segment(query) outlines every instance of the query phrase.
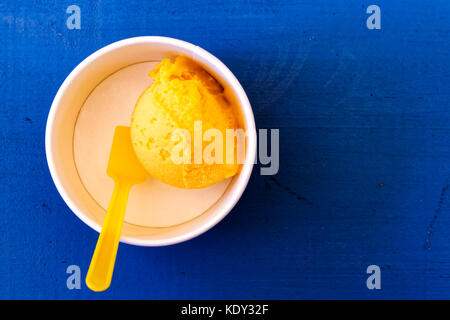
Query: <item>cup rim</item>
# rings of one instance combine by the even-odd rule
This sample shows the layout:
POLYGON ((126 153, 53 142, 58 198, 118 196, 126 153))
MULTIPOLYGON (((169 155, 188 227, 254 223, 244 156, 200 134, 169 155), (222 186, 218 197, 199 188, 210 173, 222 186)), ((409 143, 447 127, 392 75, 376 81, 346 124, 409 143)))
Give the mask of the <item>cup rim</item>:
POLYGON ((119 241, 129 244, 139 246, 161 246, 170 245, 186 241, 198 236, 209 230, 219 222, 231 211, 242 195, 250 178, 256 154, 256 130, 254 118, 250 103, 246 94, 240 83, 230 70, 217 58, 202 48, 182 40, 159 36, 142 36, 121 40, 110 44, 94 52, 77 65, 64 81, 60 87, 52 103, 47 120, 45 134, 45 149, 47 162, 52 179, 59 193, 72 212, 81 220, 95 231, 100 232, 102 227, 84 213, 72 200, 66 191, 59 178, 54 162, 52 141, 54 118, 62 97, 69 86, 79 73, 98 58, 109 52, 123 47, 142 43, 165 44, 185 49, 190 52, 196 61, 198 57, 216 67, 223 76, 224 80, 230 85, 240 105, 246 127, 247 141, 246 160, 242 167, 238 177, 231 190, 231 196, 224 206, 217 211, 211 219, 187 232, 177 236, 163 239, 142 239, 122 235, 119 241))

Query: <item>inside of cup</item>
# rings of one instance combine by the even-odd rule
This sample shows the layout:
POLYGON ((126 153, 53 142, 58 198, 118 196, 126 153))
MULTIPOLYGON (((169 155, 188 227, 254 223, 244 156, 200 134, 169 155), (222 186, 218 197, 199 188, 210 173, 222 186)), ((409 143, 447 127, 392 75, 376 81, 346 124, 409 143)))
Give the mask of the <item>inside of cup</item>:
MULTIPOLYGON (((63 196, 71 208, 82 220, 99 232, 106 212, 89 194, 79 178, 74 160, 73 147, 74 130, 78 114, 90 92, 101 82, 110 75, 122 68, 136 63, 150 61, 158 61, 164 58, 186 55, 201 63, 226 89, 227 84, 220 70, 216 70, 214 64, 210 61, 202 61, 193 49, 199 48, 191 45, 192 48, 165 43, 151 42, 140 42, 115 47, 109 46, 95 53, 89 57, 69 75, 58 93, 59 99, 58 107, 54 110, 52 132, 50 136, 53 165, 59 180, 59 189, 65 190, 63 196)), ((177 237, 189 238, 189 235, 195 236, 216 223, 228 212, 237 200, 236 193, 232 191, 240 178, 240 174, 234 177, 223 195, 217 202, 201 215, 192 220, 175 226, 160 228, 140 226, 124 222, 121 240, 133 244, 150 245, 167 244, 167 240, 171 239, 176 242, 177 237)), ((246 127, 244 122, 241 126, 246 127)))

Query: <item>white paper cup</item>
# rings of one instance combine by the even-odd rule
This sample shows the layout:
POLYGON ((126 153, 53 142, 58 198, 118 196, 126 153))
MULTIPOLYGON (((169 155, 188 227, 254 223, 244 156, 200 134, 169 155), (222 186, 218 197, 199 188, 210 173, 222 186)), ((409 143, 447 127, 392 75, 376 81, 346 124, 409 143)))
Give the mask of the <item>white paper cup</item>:
POLYGON ((83 185, 77 172, 73 152, 74 129, 78 114, 90 92, 103 80, 121 68, 140 62, 160 60, 164 58, 182 55, 188 56, 197 61, 207 70, 228 90, 233 93, 238 104, 247 135, 246 161, 239 174, 234 177, 223 195, 215 204, 202 214, 194 219, 176 226, 161 228, 138 226, 124 222, 121 241, 130 244, 144 246, 161 246, 183 242, 201 234, 211 228, 226 216, 238 201, 247 185, 252 170, 256 152, 256 133, 253 113, 248 99, 241 85, 228 68, 218 59, 198 46, 173 38, 148 36, 127 39, 113 43, 95 52, 78 65, 65 80, 54 98, 47 121, 45 142, 47 160, 52 178, 61 196, 72 211, 90 227, 99 232, 105 215, 105 210, 92 198, 83 185))

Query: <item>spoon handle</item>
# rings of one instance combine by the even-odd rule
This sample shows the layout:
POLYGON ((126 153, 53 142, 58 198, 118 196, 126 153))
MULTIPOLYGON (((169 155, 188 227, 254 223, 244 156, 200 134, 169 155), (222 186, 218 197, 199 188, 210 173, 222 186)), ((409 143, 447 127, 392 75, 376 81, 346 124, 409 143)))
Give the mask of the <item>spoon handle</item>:
POLYGON ((119 179, 115 179, 115 187, 103 224, 102 228, 91 262, 86 278, 86 284, 92 291, 104 291, 110 286, 118 247, 127 203, 128 197, 132 184, 123 182, 119 179))

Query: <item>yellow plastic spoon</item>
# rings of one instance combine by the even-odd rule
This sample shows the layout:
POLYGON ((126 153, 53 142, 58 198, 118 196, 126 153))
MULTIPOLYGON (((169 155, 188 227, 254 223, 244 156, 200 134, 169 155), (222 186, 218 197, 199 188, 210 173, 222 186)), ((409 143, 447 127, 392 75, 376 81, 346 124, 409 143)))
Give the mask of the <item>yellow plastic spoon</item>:
POLYGON ((115 186, 102 228, 91 262, 86 278, 86 283, 89 288, 94 291, 104 291, 110 286, 122 227, 129 193, 132 186, 146 181, 148 174, 136 157, 135 152, 131 143, 130 128, 122 126, 117 126, 115 130, 112 146, 110 153, 107 170, 107 175, 114 180, 115 186))

